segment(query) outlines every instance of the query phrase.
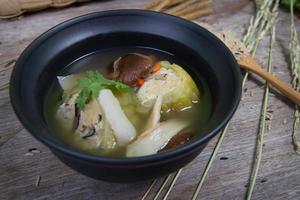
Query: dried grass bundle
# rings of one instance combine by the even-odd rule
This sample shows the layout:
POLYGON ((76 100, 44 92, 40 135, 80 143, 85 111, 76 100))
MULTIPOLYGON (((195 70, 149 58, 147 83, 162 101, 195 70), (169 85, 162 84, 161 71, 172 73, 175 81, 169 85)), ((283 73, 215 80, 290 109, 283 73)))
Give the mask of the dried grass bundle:
POLYGON ((186 19, 193 20, 199 18, 199 17, 211 14, 213 11, 211 4, 212 0, 157 0, 147 4, 144 8, 144 9, 163 12, 174 15, 179 16, 186 19))

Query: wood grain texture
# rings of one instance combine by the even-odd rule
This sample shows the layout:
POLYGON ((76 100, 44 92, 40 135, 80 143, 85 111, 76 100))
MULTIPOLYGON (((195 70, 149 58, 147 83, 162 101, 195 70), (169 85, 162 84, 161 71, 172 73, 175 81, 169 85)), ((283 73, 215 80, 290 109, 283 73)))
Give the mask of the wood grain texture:
MULTIPOLYGON (((139 199, 152 181, 148 181, 131 184, 114 184, 91 179, 75 172, 60 162, 47 148, 32 137, 21 125, 14 114, 9 99, 8 89, 0 90, 0 199, 115 199, 126 200, 139 199), (28 154, 28 149, 37 148, 42 153, 28 154), (36 178, 41 175, 39 186, 35 186, 36 178)), ((199 199, 243 199, 245 194, 253 158, 263 91, 263 83, 261 79, 251 74, 245 88, 243 98, 237 111, 230 124, 228 133, 199 195, 199 199)), ((261 200, 266 199, 300 199, 300 157, 295 154, 291 142, 291 137, 293 118, 293 105, 284 97, 273 91, 270 96, 270 108, 273 112, 273 119, 267 123, 272 125, 265 135, 264 153, 253 195, 253 199, 261 200)), ((147 0, 116 0, 114 1, 93 2, 76 7, 72 7, 62 10, 51 10, 25 16, 18 19, 6 21, 0 21, 0 86, 8 82, 12 68, 11 64, 31 41, 46 30, 63 21, 86 13, 103 10, 122 8, 140 8, 147 0)), ((215 2, 216 14, 201 19, 211 24, 217 29, 228 28, 234 30, 240 39, 253 13, 254 6, 250 1, 220 0, 215 2)), ((215 137, 197 158, 184 169, 172 191, 169 199, 181 200, 190 198, 201 175, 216 141, 215 137)), ((288 44, 290 35, 289 28, 289 14, 281 12, 279 17, 273 64, 274 73, 282 80, 290 84, 291 76, 288 67, 288 44)), ((255 57, 261 66, 266 66, 268 51, 267 53, 269 38, 266 37, 260 45, 255 57)), ((161 178, 149 196, 153 197, 154 193, 162 179, 161 178)), ((297 19, 297 28, 300 33, 300 23, 297 19)))

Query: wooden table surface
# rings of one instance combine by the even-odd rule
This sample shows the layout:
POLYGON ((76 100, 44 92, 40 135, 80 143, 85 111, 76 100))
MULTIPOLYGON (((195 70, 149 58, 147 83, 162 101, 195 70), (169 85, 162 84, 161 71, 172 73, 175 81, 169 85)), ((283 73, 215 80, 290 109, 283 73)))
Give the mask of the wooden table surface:
MULTIPOLYGON (((22 126, 16 117, 10 103, 8 89, 0 89, 0 199, 118 199, 125 200, 139 199, 151 182, 147 181, 130 184, 119 184, 103 182, 86 177, 72 170, 60 162, 46 147, 31 136, 22 126), (35 186, 38 176, 41 177, 39 185, 35 186), (39 151, 30 152, 33 148, 39 151)), ((200 193, 199 199, 244 199, 254 155, 254 151, 258 129, 258 123, 263 93, 263 81, 254 76, 250 76, 239 107, 230 124, 228 132, 200 193)), ((300 157, 294 153, 291 136, 293 121, 293 105, 283 97, 272 91, 269 102, 270 108, 274 111, 270 126, 265 135, 265 141, 263 157, 252 199, 300 199, 300 157)), ((96 11, 123 8, 140 8, 147 0, 116 0, 114 1, 98 1, 80 5, 61 10, 49 10, 38 13, 25 15, 16 19, 0 21, 0 85, 8 83, 10 75, 14 62, 27 45, 36 37, 53 26, 68 19, 84 14, 96 11)), ((214 3, 217 11, 214 15, 201 19, 211 24, 217 29, 228 28, 236 32, 237 37, 241 38, 254 12, 254 5, 252 1, 219 0, 214 3)), ((169 199, 189 199, 193 192, 211 153, 217 138, 214 138, 200 155, 184 169, 173 189, 169 199)), ((283 80, 290 83, 291 77, 288 64, 289 60, 288 45, 290 34, 289 28, 290 22, 289 14, 280 12, 277 28, 277 35, 273 63, 274 73, 283 80)), ((259 46, 256 57, 260 64, 266 66, 268 51, 269 39, 267 36, 259 46)), ((159 184, 157 184, 149 196, 152 197, 159 184)), ((298 18, 296 24, 300 34, 300 23, 298 18)), ((161 184, 162 179, 158 179, 161 184)))

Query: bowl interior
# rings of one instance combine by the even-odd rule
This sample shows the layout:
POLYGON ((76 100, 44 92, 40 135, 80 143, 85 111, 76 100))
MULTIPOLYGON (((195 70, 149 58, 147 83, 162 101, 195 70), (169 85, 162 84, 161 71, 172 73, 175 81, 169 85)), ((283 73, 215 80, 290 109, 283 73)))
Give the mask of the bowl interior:
MULTIPOLYGON (((41 36, 30 45, 20 57, 12 74, 11 87, 11 99, 16 112, 25 127, 37 138, 51 146, 61 145, 59 140, 51 133, 44 116, 43 110, 44 98, 52 82, 59 73, 76 60, 91 53, 110 49, 131 48, 144 48, 156 50, 178 57, 182 65, 197 82, 200 76, 204 78, 210 89, 213 99, 213 111, 208 122, 199 132, 190 146, 205 142, 219 131, 231 117, 237 106, 239 101, 241 88, 240 83, 240 74, 235 61, 229 50, 214 36, 206 30, 194 24, 172 16, 151 12, 126 10, 128 11, 110 11, 90 14, 70 20, 53 28, 41 36)), ((70 71, 79 69, 67 69, 70 71)))

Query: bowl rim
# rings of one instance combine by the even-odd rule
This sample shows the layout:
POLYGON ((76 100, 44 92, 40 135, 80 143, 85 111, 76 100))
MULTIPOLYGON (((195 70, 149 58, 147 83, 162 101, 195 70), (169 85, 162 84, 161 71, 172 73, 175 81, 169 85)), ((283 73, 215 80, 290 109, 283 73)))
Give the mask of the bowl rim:
POLYGON ((223 42, 206 29, 195 23, 181 18, 164 13, 135 9, 120 9, 118 10, 110 10, 90 13, 73 18, 58 24, 37 37, 22 53, 18 59, 11 74, 10 83, 10 97, 13 108, 18 118, 24 127, 32 135, 39 141, 43 143, 50 148, 51 151, 59 152, 66 156, 85 161, 104 164, 117 167, 126 165, 124 166, 143 164, 141 165, 149 164, 153 164, 157 162, 163 162, 179 156, 183 156, 209 141, 212 137, 216 136, 232 117, 238 106, 240 101, 242 88, 241 81, 241 75, 239 67, 233 55, 223 42), (25 120, 26 117, 22 111, 22 107, 17 96, 17 90, 20 80, 18 80, 19 73, 22 67, 21 62, 26 59, 30 52, 34 49, 41 43, 52 35, 74 24, 82 22, 90 19, 108 16, 113 16, 115 15, 124 15, 149 16, 147 17, 156 16, 163 17, 185 26, 191 29, 195 29, 199 30, 207 37, 213 38, 215 42, 224 47, 226 56, 229 62, 231 62, 233 75, 235 76, 235 88, 234 95, 235 97, 225 118, 211 131, 204 136, 192 142, 169 151, 155 154, 137 157, 109 157, 93 155, 58 144, 45 138, 31 127, 33 126, 25 120))

